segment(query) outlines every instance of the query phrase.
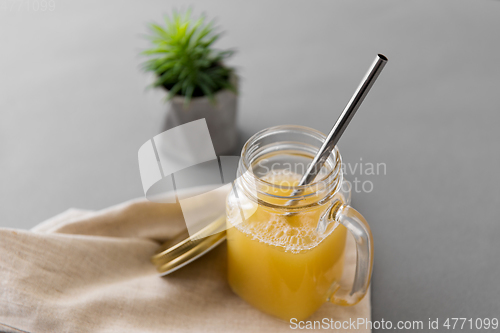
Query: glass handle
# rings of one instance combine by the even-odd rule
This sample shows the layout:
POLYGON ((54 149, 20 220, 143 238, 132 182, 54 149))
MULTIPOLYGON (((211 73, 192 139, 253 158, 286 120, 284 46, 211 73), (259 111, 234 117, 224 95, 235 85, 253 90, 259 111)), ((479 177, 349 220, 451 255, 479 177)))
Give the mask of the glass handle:
POLYGON ((333 205, 330 213, 330 217, 346 227, 355 239, 357 256, 354 282, 351 288, 342 286, 337 281, 333 288, 333 292, 330 298, 330 302, 340 305, 349 306, 357 304, 365 295, 369 286, 372 273, 373 263, 373 238, 368 224, 364 217, 357 211, 349 205, 344 205, 339 201, 333 205))

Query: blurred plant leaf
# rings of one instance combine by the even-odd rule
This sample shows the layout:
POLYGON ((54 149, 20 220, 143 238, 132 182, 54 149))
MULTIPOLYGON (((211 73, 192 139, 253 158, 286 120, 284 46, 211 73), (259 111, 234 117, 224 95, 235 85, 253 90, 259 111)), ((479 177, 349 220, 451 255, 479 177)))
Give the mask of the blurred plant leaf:
POLYGON ((235 50, 218 50, 212 47, 222 35, 215 26, 215 21, 211 20, 207 24, 205 14, 196 19, 192 19, 192 10, 188 9, 183 14, 173 9, 172 16, 164 16, 164 26, 153 23, 148 25, 151 34, 146 36, 152 45, 150 49, 141 52, 142 56, 150 58, 142 64, 143 70, 154 72, 157 78, 152 85, 156 87, 164 87, 169 91, 166 99, 170 99, 177 95, 184 96, 185 100, 184 104, 186 108, 192 98, 198 96, 206 96, 215 104, 215 95, 219 90, 226 89, 236 92, 236 87, 229 81, 234 72, 232 68, 224 66, 223 62, 234 54, 235 50))

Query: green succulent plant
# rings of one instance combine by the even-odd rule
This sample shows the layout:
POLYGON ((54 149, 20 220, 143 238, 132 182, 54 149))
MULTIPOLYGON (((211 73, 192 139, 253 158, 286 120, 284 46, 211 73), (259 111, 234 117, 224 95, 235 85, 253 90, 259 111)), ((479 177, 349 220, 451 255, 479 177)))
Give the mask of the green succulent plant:
POLYGON ((206 22, 206 17, 203 15, 196 19, 192 19, 191 10, 181 13, 174 11, 172 17, 166 16, 164 26, 156 24, 150 24, 151 35, 147 36, 153 45, 147 50, 141 53, 150 58, 143 64, 144 70, 153 72, 157 75, 153 87, 163 87, 168 90, 167 101, 177 95, 184 96, 185 106, 187 106, 193 97, 206 96, 215 104, 215 93, 223 89, 230 89, 236 93, 236 88, 230 81, 233 69, 223 65, 223 61, 234 54, 234 50, 216 50, 212 46, 221 36, 213 20, 206 22))

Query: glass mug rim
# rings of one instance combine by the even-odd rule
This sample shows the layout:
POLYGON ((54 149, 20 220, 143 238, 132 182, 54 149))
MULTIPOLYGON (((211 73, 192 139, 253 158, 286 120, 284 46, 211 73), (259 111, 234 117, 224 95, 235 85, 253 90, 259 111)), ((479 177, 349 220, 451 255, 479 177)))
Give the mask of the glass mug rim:
POLYGON ((339 151, 336 146, 325 163, 329 166, 328 172, 317 180, 309 184, 300 186, 296 185, 289 185, 275 184, 260 178, 259 176, 254 173, 252 166, 258 159, 272 153, 278 154, 281 153, 272 147, 267 147, 271 151, 266 151, 265 147, 257 146, 259 141, 274 136, 292 134, 309 138, 315 140, 317 147, 310 144, 304 144, 301 140, 293 141, 286 141, 280 140, 272 141, 275 145, 281 143, 285 144, 289 150, 298 150, 307 151, 311 156, 311 160, 324 142, 326 138, 325 134, 317 130, 305 126, 295 125, 280 125, 261 130, 248 139, 242 149, 238 169, 237 178, 244 188, 252 188, 246 192, 247 196, 264 205, 275 209, 296 210, 301 210, 310 207, 321 205, 329 201, 333 196, 339 192, 344 182, 342 168, 342 159, 339 151), (275 198, 280 199, 295 200, 300 203, 301 200, 310 199, 317 195, 316 200, 311 201, 307 204, 300 204, 292 206, 276 204, 272 204, 263 200, 263 197, 256 198, 252 193, 258 193, 275 198), (282 196, 269 193, 268 189, 277 189, 289 192, 297 191, 298 195, 282 196))

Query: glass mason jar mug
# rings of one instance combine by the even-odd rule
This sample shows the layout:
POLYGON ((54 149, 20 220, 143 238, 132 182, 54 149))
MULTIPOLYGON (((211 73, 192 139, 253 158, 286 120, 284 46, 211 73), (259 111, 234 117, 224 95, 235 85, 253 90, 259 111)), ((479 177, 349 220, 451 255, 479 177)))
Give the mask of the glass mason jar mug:
POLYGON ((341 157, 336 147, 313 183, 303 186, 297 186, 308 165, 325 139, 324 135, 316 130, 300 126, 277 126, 257 133, 249 139, 243 148, 238 167, 237 178, 226 202, 227 217, 228 281, 234 292, 256 308, 287 321, 292 318, 305 319, 313 313, 326 301, 342 305, 354 305, 364 297, 370 282, 373 259, 373 241, 369 227, 363 216, 350 206, 350 186, 343 179, 341 157), (344 252, 347 230, 353 235, 356 243, 357 259, 353 286, 349 287, 340 284, 344 263, 344 252))

